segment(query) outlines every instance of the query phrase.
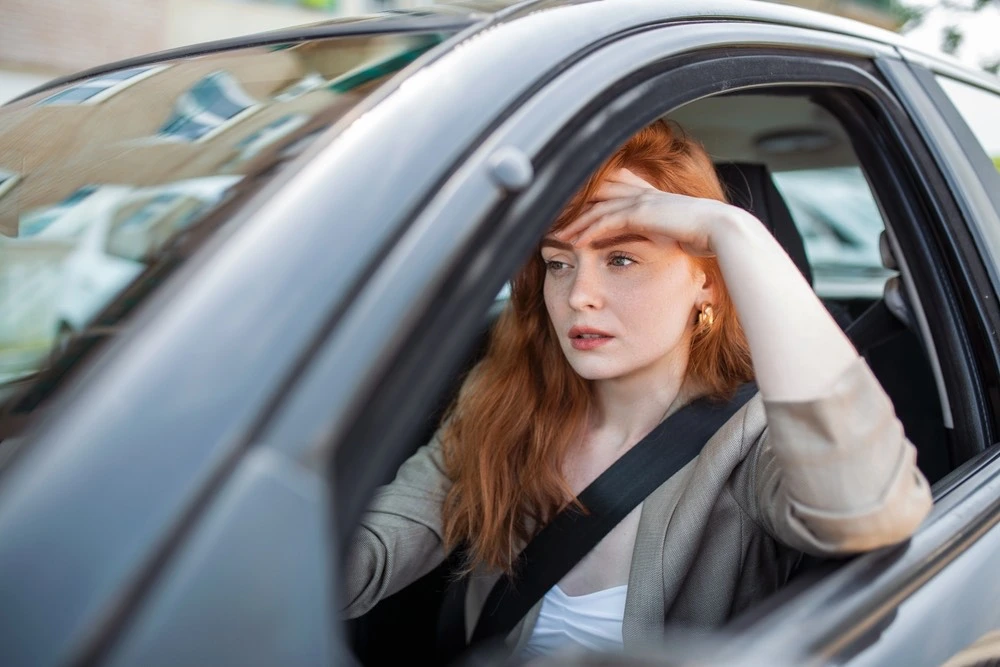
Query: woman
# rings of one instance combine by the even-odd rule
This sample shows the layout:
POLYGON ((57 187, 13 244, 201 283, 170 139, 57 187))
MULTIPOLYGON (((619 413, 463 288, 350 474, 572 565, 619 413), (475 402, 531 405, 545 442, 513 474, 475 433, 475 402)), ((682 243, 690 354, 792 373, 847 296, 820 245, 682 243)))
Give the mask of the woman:
POLYGON ((507 638, 507 645, 529 657, 572 643, 597 648, 634 644, 662 632, 664 622, 713 627, 783 584, 800 553, 831 556, 851 554, 906 540, 931 508, 930 489, 915 464, 915 453, 879 384, 782 248, 756 218, 727 204, 709 157, 699 145, 662 120, 638 133, 596 172, 540 244, 539 251, 514 280, 511 303, 495 327, 486 357, 470 375, 438 436, 403 465, 394 482, 381 489, 363 523, 348 563, 347 615, 356 616, 437 566, 457 543, 465 543, 471 577, 466 598, 466 629, 471 631, 492 586, 538 529, 661 421, 698 396, 728 397, 741 384, 755 377, 760 392, 710 439, 699 456, 652 493, 558 583, 507 638))

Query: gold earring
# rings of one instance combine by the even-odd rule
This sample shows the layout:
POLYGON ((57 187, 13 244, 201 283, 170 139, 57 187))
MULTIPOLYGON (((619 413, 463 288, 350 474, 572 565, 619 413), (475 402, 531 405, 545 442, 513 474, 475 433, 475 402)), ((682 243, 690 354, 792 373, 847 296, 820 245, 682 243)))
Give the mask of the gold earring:
POLYGON ((714 311, 711 305, 707 304, 700 309, 698 316, 698 323, 699 327, 707 330, 711 328, 714 323, 714 311))

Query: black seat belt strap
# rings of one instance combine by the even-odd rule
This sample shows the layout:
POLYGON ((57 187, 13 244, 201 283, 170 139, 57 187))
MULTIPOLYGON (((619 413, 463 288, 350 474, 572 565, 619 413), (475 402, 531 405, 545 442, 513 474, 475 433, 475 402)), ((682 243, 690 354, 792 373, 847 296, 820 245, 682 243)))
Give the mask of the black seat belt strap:
POLYGON ((854 345, 860 354, 865 355, 873 348, 891 339, 897 335, 907 330, 907 326, 889 309, 884 299, 880 299, 873 304, 845 329, 845 333, 854 345))
MULTIPOLYGON (((578 496, 587 513, 570 506, 561 511, 536 535, 520 554, 516 568, 516 581, 505 573, 492 588, 472 636, 472 644, 508 634, 528 611, 620 522, 652 492, 697 456, 711 436, 756 393, 756 385, 749 383, 740 387, 731 401, 721 402, 704 399, 696 400, 669 417, 615 462, 578 496)), ((453 633, 458 626, 464 634, 464 624, 453 620, 448 625, 453 633)), ((441 638, 444 643, 454 646, 459 643, 454 637, 441 638)))

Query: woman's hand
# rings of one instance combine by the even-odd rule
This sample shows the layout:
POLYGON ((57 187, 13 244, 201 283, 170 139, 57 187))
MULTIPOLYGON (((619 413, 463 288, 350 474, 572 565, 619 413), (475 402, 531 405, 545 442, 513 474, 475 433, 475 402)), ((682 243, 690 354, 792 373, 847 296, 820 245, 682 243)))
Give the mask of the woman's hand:
POLYGON ((621 169, 612 174, 598 189, 592 206, 579 217, 554 235, 560 240, 579 246, 585 246, 596 238, 627 232, 639 233, 652 238, 663 237, 678 242, 686 252, 698 256, 713 256, 717 249, 716 242, 722 235, 731 236, 752 227, 763 228, 760 222, 743 210, 720 201, 664 192, 659 190, 628 169, 621 169))

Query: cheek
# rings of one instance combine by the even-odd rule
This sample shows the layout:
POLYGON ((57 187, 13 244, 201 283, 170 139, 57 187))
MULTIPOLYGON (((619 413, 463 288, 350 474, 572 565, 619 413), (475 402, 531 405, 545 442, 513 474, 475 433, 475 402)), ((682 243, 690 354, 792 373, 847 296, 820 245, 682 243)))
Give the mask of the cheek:
POLYGON ((543 283, 543 296, 546 308, 550 318, 554 319, 557 314, 559 301, 556 287, 547 273, 543 283))
POLYGON ((566 272, 556 274, 546 271, 543 283, 543 297, 547 308, 551 311, 566 310, 569 306, 569 299, 574 286, 574 282, 573 277, 566 272))
POLYGON ((630 329, 652 345, 674 345, 684 334, 690 323, 697 291, 686 271, 666 271, 643 276, 636 276, 634 280, 623 281, 615 298, 621 318, 631 323, 630 329))

